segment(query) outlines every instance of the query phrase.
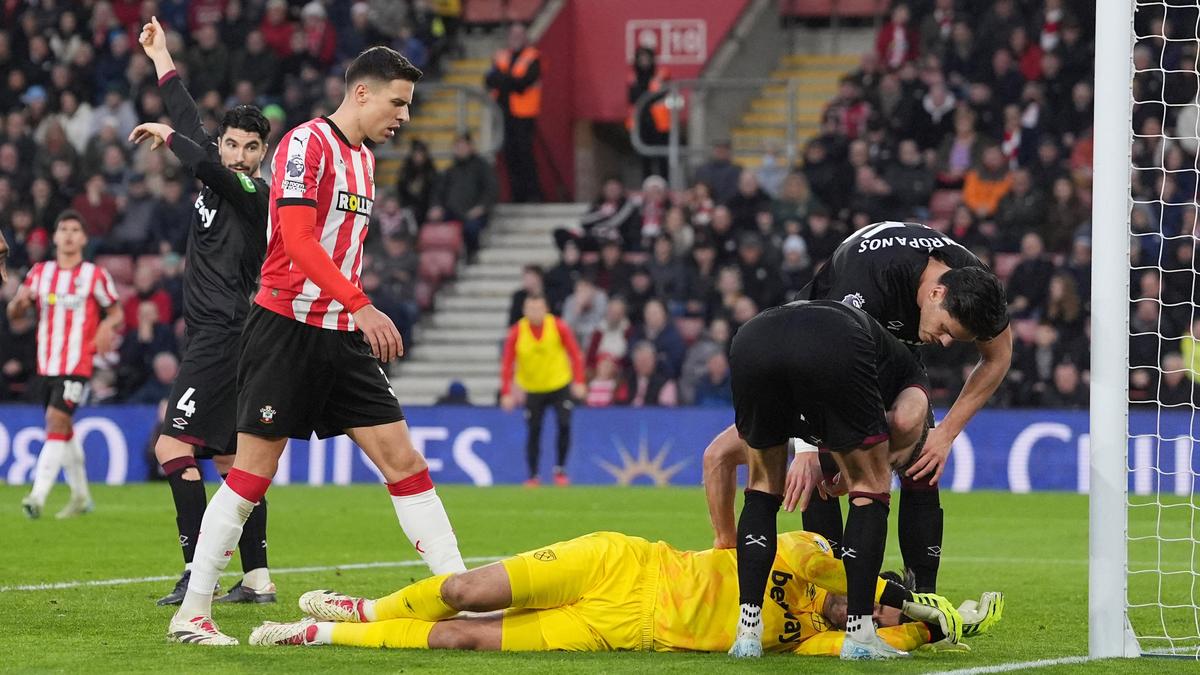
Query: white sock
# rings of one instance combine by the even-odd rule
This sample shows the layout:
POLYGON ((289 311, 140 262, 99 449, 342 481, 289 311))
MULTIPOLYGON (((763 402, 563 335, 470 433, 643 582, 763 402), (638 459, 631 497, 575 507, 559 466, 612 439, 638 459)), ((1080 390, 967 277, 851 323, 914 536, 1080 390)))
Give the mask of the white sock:
POLYGON ((66 449, 63 455, 63 465, 67 483, 71 487, 72 497, 80 500, 87 501, 91 500, 86 472, 85 455, 77 438, 73 437, 66 442, 66 449))
POLYGON ((268 567, 259 567, 244 573, 242 581, 243 586, 260 592, 266 590, 271 583, 268 567))
POLYGON ((179 611, 179 616, 192 617, 211 614, 211 604, 213 591, 221 573, 227 566, 240 537, 244 525, 255 505, 234 492, 226 483, 222 483, 207 506, 202 522, 200 534, 196 546, 188 589, 179 611))
POLYGON ((30 494, 39 504, 44 504, 47 496, 57 480, 63 461, 63 456, 66 451, 66 441, 60 440, 47 440, 44 444, 37 461, 34 475, 34 479, 30 494))
POLYGON ((848 616, 846 632, 848 637, 860 642, 867 642, 875 633, 875 627, 872 616, 866 615, 864 616, 848 616))
POLYGON ((392 499, 399 522, 405 534, 434 574, 441 574, 467 571, 458 548, 457 540, 443 505, 435 490, 431 489, 413 495, 397 496, 393 495, 392 499))
POLYGON ((328 645, 332 645, 333 629, 335 624, 331 622, 318 622, 316 634, 311 644, 328 645))
POLYGON ((761 642, 763 628, 761 618, 762 607, 744 603, 740 605, 741 610, 738 625, 737 639, 740 640, 746 638, 757 640, 761 642))

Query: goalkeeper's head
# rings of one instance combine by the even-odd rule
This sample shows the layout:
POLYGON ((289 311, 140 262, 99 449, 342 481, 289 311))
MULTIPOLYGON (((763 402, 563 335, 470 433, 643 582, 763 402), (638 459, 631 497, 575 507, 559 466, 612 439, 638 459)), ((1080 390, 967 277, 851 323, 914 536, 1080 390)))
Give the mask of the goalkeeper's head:
MULTIPOLYGON (((833 630, 845 630, 847 618, 847 596, 830 593, 826 597, 822 614, 833 630)), ((873 613, 873 618, 876 626, 880 628, 898 625, 910 620, 902 614, 900 609, 885 606, 875 603, 873 613)), ((903 574, 892 571, 881 572, 880 577, 891 583, 895 583, 911 591, 915 586, 915 578, 906 570, 903 574)))
POLYGON ((1001 281, 990 271, 980 267, 963 267, 945 271, 929 291, 929 297, 921 304, 919 334, 921 341, 927 343, 938 343, 948 347, 953 341, 989 341, 1004 331, 1008 325, 1006 296, 1001 281))
POLYGON ((270 133, 270 122, 256 105, 238 105, 225 113, 221 121, 217 142, 221 163, 228 169, 251 176, 258 175, 261 164, 265 156, 268 145, 267 140, 270 133))

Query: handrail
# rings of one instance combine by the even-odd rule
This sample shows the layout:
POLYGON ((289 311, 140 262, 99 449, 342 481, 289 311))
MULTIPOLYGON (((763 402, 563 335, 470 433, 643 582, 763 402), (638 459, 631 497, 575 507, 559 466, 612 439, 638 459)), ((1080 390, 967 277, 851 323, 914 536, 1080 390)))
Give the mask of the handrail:
POLYGON ((668 157, 668 181, 673 190, 685 187, 681 164, 681 152, 691 155, 706 154, 709 148, 698 139, 690 138, 686 147, 681 147, 679 110, 682 106, 681 89, 697 92, 728 88, 760 88, 771 85, 785 85, 787 90, 785 143, 788 165, 795 164, 797 136, 796 113, 797 79, 739 78, 735 79, 703 79, 671 80, 665 83, 666 91, 648 91, 642 94, 635 103, 630 139, 635 151, 644 156, 668 157), (652 101, 661 98, 667 102, 669 112, 670 124, 667 146, 648 145, 641 137, 639 121, 646 106, 652 101))
MULTIPOLYGON (((471 130, 468 115, 468 105, 471 100, 479 101, 482 105, 480 128, 474 139, 477 153, 483 157, 493 157, 502 147, 504 139, 503 113, 497 104, 485 90, 480 87, 461 84, 436 82, 421 85, 420 90, 423 99, 426 93, 435 93, 439 91, 452 91, 455 95, 455 133, 460 134, 471 130)), ((430 157, 436 159, 453 158, 453 149, 430 149, 430 157)), ((399 154, 399 150, 389 145, 386 151, 378 153, 386 157, 390 154, 399 154)))

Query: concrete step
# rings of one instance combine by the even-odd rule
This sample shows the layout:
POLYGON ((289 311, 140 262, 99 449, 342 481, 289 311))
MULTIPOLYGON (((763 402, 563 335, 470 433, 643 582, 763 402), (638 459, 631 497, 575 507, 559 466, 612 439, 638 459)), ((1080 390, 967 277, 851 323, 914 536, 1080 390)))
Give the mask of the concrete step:
POLYGON ((857 66, 861 61, 861 56, 854 54, 791 54, 783 57, 782 64, 791 67, 800 67, 817 65, 830 66, 840 66, 851 69, 857 66))
POLYGON ((452 288, 457 295, 467 295, 479 297, 493 297, 510 298, 512 293, 517 288, 519 281, 514 279, 511 284, 499 284, 493 279, 475 279, 471 280, 459 280, 453 283, 452 288))
POLYGON ((553 238, 549 232, 498 232, 493 233, 488 243, 488 247, 505 248, 520 248, 528 250, 536 250, 548 247, 553 247, 553 238))
POLYGON ((499 217, 518 216, 549 217, 578 216, 586 212, 589 204, 583 203, 550 203, 548 204, 501 204, 497 206, 495 212, 499 217))
MULTIPOLYGON (((836 79, 822 79, 820 80, 803 80, 796 85, 795 89, 798 95, 813 94, 818 94, 831 97, 837 93, 838 84, 836 79)), ((761 91, 761 95, 767 97, 786 97, 789 88, 785 84, 765 85, 761 91)))
MULTIPOLYGON (((743 115, 741 121, 744 126, 787 126, 787 115, 782 112, 750 112, 743 115)), ((811 110, 798 111, 795 118, 799 122, 819 122, 822 113, 820 109, 809 109, 811 110)))
POLYGON ((475 311, 492 312, 507 311, 509 306, 509 300, 503 298, 462 295, 455 293, 440 297, 438 301, 438 312, 463 311, 475 311))
POLYGON ((476 394, 493 394, 499 388, 498 377, 480 376, 462 378, 458 377, 432 377, 410 378, 400 377, 394 378, 394 388, 398 398, 403 402, 406 395, 416 396, 433 394, 439 396, 445 392, 451 380, 458 380, 466 386, 472 399, 482 402, 485 398, 476 399, 476 394))
POLYGON ((543 218, 506 216, 495 222, 497 231, 503 232, 526 233, 551 233, 556 229, 579 221, 579 217, 557 217, 543 218))
POLYGON ((790 67, 778 68, 772 71, 769 76, 772 79, 802 79, 806 80, 831 79, 835 81, 843 75, 853 69, 837 64, 827 64, 798 67, 790 67))
MULTIPOLYGON (((422 330, 422 344, 446 344, 457 343, 486 344, 505 339, 502 329, 495 326, 489 326, 484 328, 469 328, 459 327, 449 328, 433 327, 422 330)), ((447 313, 447 316, 462 315, 457 313, 447 313)), ((470 313, 464 316, 472 316, 470 313)))
POLYGON ((491 345, 471 345, 451 344, 447 345, 431 344, 423 344, 414 350, 414 360, 438 362, 445 363, 452 362, 499 363, 501 344, 491 345))
POLYGON ((487 329, 496 331, 501 338, 500 332, 505 328, 508 316, 506 311, 478 312, 438 312, 434 314, 429 325, 423 334, 427 334, 434 329, 487 329))
POLYGON ((402 363, 399 372, 401 377, 409 376, 418 377, 498 376, 500 371, 499 362, 468 362, 448 361, 444 362, 432 361, 419 361, 413 360, 402 363))
POLYGON ((519 280, 524 263, 491 263, 489 264, 480 264, 467 267, 458 277, 464 280, 491 279, 500 281, 519 280))
MULTIPOLYGON (((477 260, 481 264, 491 264, 495 263, 506 264, 513 263, 521 265, 530 264, 531 249, 516 247, 511 248, 489 247, 482 249, 477 260)), ((550 247, 542 247, 547 252, 552 254, 554 250, 550 247)), ((544 252, 540 250, 535 252, 540 255, 544 252)))
MULTIPOLYGON (((757 113, 772 113, 785 114, 787 109, 787 100, 785 96, 778 98, 757 98, 751 101, 750 110, 757 113)), ((800 112, 822 112, 828 104, 828 99, 822 96, 815 96, 810 98, 798 97, 795 104, 795 111, 800 112)))

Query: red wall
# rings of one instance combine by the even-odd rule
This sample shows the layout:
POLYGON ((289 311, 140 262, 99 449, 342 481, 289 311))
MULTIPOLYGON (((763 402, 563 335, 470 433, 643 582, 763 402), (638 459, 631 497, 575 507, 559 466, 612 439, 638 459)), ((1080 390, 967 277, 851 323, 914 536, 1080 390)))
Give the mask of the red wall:
MULTIPOLYGON (((552 157, 571 193, 574 185, 574 123, 579 120, 621 123, 628 113, 626 85, 631 66, 627 53, 628 29, 630 20, 703 20, 703 63, 665 63, 674 79, 696 78, 750 0, 569 0, 539 42, 543 63, 543 108, 539 120, 539 134, 545 141, 547 148, 539 148, 539 167, 546 196, 550 200, 554 194, 547 157, 552 157)), ((686 60, 697 52, 698 41, 677 39, 670 51, 686 60)), ((676 22, 675 38, 697 38, 695 31, 687 31, 688 25, 676 22)), ((656 23, 642 23, 640 29, 661 36, 656 23)))

